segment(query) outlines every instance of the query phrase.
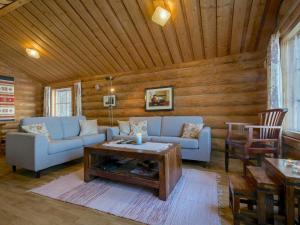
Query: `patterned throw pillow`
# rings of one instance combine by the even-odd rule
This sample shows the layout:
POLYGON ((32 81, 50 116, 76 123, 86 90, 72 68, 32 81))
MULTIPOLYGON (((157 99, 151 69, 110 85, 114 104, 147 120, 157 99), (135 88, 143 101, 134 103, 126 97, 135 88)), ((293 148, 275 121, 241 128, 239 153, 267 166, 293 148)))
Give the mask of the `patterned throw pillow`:
POLYGON ((81 120, 80 123, 80 134, 79 136, 91 135, 98 134, 98 129, 97 120, 81 120))
POLYGON ((138 133, 141 133, 143 137, 144 137, 148 136, 147 131, 147 121, 130 121, 130 131, 129 135, 134 136, 138 133))
POLYGON ((129 121, 118 121, 119 131, 120 129, 120 135, 129 135, 130 131, 130 125, 129 121))
POLYGON ((183 132, 182 137, 185 138, 190 138, 197 139, 199 136, 199 134, 204 125, 205 124, 198 124, 188 123, 184 123, 183 132))
POLYGON ((50 135, 46 127, 45 123, 41 123, 40 124, 36 124, 24 125, 20 127, 25 131, 25 132, 34 134, 38 134, 45 135, 49 141, 50 139, 50 135))

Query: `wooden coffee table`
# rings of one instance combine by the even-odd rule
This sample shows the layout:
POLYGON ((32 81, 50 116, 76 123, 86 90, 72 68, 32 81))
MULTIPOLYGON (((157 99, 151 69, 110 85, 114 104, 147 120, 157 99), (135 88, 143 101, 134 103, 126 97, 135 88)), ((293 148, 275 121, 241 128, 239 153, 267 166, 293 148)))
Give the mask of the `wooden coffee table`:
POLYGON ((110 180, 134 184, 155 189, 158 193, 159 199, 166 200, 168 196, 172 191, 182 174, 182 162, 180 145, 172 144, 166 150, 160 151, 140 150, 128 148, 106 146, 102 144, 98 144, 84 148, 84 181, 88 182, 97 177, 105 178, 110 180), (132 166, 127 166, 121 167, 115 170, 107 170, 98 166, 107 157, 131 158, 135 160, 151 160, 158 163, 158 171, 156 177, 149 177, 130 173, 132 166))

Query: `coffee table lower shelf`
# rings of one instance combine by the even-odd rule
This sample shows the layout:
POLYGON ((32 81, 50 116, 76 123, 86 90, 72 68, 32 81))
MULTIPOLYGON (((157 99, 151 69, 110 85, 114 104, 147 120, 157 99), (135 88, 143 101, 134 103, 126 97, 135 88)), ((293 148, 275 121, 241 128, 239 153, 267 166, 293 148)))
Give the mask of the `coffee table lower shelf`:
POLYGON ((124 173, 105 171, 101 169, 95 168, 91 168, 87 170, 89 175, 85 178, 85 182, 89 181, 95 177, 99 177, 115 181, 125 182, 131 184, 135 184, 147 187, 158 189, 160 185, 159 180, 151 179, 153 178, 144 177, 124 172, 124 173))

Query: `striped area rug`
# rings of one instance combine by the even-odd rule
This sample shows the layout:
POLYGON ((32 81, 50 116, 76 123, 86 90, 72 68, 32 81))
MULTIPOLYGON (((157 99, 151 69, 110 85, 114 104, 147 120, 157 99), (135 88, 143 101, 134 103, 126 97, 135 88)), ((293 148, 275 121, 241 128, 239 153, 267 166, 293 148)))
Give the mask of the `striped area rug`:
POLYGON ((151 190, 135 186, 100 179, 96 179, 88 183, 83 182, 83 169, 71 174, 61 177, 49 183, 37 188, 30 190, 31 192, 66 202, 94 209, 147 224, 156 225, 195 225, 199 224, 212 225, 216 225, 221 224, 218 212, 218 203, 217 174, 212 172, 208 172, 191 169, 184 169, 182 178, 180 179, 167 201, 161 201, 155 196, 151 190))

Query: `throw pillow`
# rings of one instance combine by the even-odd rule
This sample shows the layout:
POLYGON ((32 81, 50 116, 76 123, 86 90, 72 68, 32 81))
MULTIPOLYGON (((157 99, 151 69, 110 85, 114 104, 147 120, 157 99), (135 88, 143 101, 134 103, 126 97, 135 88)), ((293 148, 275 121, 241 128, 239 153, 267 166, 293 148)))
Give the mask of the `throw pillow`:
POLYGON ((144 137, 148 136, 147 131, 147 121, 130 121, 130 134, 128 134, 134 136, 138 133, 141 133, 143 137, 144 137))
POLYGON ((79 136, 91 135, 98 134, 98 129, 97 120, 81 120, 80 123, 80 134, 79 136))
POLYGON ((40 124, 36 124, 24 125, 20 127, 25 131, 25 132, 34 134, 38 134, 45 135, 49 141, 50 139, 50 135, 46 127, 45 123, 38 123, 40 124))
POLYGON ((130 125, 129 121, 118 121, 119 131, 120 129, 120 135, 129 135, 130 131, 130 125))
POLYGON ((199 136, 199 134, 204 125, 205 124, 198 124, 188 123, 184 123, 183 132, 182 137, 185 138, 190 138, 197 139, 199 136))

